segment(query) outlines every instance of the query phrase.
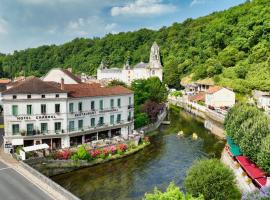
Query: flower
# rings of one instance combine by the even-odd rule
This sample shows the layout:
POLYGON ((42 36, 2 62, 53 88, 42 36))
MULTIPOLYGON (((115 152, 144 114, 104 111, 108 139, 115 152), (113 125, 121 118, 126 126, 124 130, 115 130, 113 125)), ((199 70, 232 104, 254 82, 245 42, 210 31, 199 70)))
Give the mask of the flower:
POLYGON ((98 148, 97 150, 92 150, 90 153, 93 159, 94 158, 98 158, 96 157, 100 156, 101 152, 98 148))
POLYGON ((123 151, 127 150, 127 145, 125 144, 119 144, 118 147, 119 150, 123 151))

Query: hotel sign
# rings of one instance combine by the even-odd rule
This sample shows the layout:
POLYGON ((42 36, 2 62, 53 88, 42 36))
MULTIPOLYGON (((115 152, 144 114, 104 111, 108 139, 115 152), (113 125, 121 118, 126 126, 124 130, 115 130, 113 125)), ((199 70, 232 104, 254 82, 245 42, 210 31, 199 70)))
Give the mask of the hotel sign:
POLYGON ((116 108, 112 108, 110 109, 106 109, 98 111, 92 110, 94 111, 83 112, 75 113, 74 116, 77 117, 92 115, 99 114, 103 114, 109 112, 114 112, 119 110, 116 108))
POLYGON ((33 120, 48 119, 56 119, 56 116, 54 115, 39 115, 35 116, 17 116, 17 120, 33 120))

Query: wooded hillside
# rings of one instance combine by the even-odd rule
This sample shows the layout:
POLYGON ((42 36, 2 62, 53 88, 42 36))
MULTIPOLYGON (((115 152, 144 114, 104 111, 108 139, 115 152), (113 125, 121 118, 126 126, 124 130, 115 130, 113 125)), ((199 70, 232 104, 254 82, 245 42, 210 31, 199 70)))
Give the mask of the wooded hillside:
POLYGON ((164 27, 157 31, 144 29, 134 32, 121 33, 113 35, 109 34, 103 38, 85 39, 77 39, 62 45, 42 46, 38 48, 28 49, 16 52, 12 55, 0 55, 0 60, 1 76, 14 76, 20 74, 24 69, 27 75, 35 75, 40 76, 47 72, 50 68, 61 67, 72 67, 75 72, 84 72, 93 75, 104 57, 108 65, 115 67, 122 67, 127 58, 129 57, 132 65, 140 61, 148 62, 149 54, 149 50, 154 40, 160 45, 165 75, 165 82, 172 87, 179 87, 181 78, 189 74, 193 73, 193 79, 201 79, 207 77, 213 77, 216 83, 230 87, 241 93, 248 93, 253 89, 270 90, 270 0, 253 0, 232 8, 225 11, 213 13, 207 16, 196 19, 188 19, 182 23, 175 23, 169 27, 164 27))

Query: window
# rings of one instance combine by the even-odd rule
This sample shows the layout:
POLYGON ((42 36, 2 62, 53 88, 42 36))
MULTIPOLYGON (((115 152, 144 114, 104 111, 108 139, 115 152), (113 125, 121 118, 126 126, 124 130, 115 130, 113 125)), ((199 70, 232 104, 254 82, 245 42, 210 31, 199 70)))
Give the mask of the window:
POLYGON ((14 135, 18 135, 19 133, 19 124, 13 124, 12 127, 12 134, 14 135))
POLYGON ((41 123, 41 133, 44 133, 42 134, 47 133, 48 133, 48 124, 46 123, 41 123))
POLYGON ((83 129, 83 120, 78 120, 78 129, 83 129))
POLYGON ((33 124, 27 124, 27 135, 33 135, 33 130, 34 132, 33 128, 33 124))
POLYGON ((75 129, 74 121, 70 121, 69 124, 69 131, 74 131, 75 129))
POLYGON ((61 130, 61 122, 55 122, 55 133, 59 133, 61 130))
POLYGON ((41 104, 41 114, 46 114, 46 104, 41 104))
POLYGON ((95 101, 91 101, 91 110, 95 110, 95 101))
POLYGON ((45 98, 45 97, 44 93, 42 96, 41 94, 41 98, 45 98))
POLYGON ((117 106, 120 107, 121 107, 121 99, 119 97, 117 100, 117 106))
POLYGON ((12 105, 12 115, 17 116, 18 114, 18 105, 12 105))
POLYGON ((13 95, 13 99, 17 99, 17 96, 15 95, 13 95))
POLYGON ((110 118, 110 124, 114 124, 114 115, 111 115, 110 118))
POLYGON ((120 123, 121 119, 121 114, 117 114, 117 123, 120 123))
POLYGON ((32 115, 32 105, 27 105, 27 115, 32 115))
POLYGON ((129 105, 133 104, 131 102, 131 97, 129 97, 129 105))
POLYGON ((30 99, 31 97, 31 95, 27 95, 27 99, 30 99))
POLYGON ((60 104, 55 104, 55 113, 60 113, 60 104))
POLYGON ((129 112, 128 115, 128 121, 131 121, 131 112, 129 112))
POLYGON ((55 97, 58 98, 59 98, 59 94, 56 94, 55 97))
POLYGON ((100 110, 103 110, 103 100, 100 100, 99 102, 99 106, 100 110))
POLYGON ((114 106, 114 99, 111 99, 110 102, 110 107, 113 108, 114 106))
POLYGON ((81 113, 82 109, 82 102, 79 102, 78 105, 78 111, 80 111, 81 113))
POLYGON ((99 125, 103 125, 104 123, 104 117, 99 117, 99 125))
POLYGON ((153 69, 152 74, 153 75, 155 75, 155 71, 153 69))
POLYGON ((94 127, 95 125, 95 118, 91 118, 91 127, 94 127))
POLYGON ((73 103, 69 103, 69 112, 72 113, 74 112, 74 104, 73 103))

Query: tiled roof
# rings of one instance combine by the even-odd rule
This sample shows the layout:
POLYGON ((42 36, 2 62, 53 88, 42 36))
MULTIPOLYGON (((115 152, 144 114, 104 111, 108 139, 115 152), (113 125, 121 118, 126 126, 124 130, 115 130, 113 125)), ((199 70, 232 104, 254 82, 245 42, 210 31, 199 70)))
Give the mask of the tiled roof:
POLYGON ((81 79, 75 75, 67 69, 61 69, 64 73, 78 83, 81 83, 81 79))
POLYGON ((4 92, 2 93, 5 94, 35 94, 54 93, 66 93, 66 91, 62 90, 58 87, 47 82, 45 82, 36 77, 31 76, 31 77, 26 78, 24 81, 20 81, 12 87, 4 92))
POLYGON ((106 87, 102 87, 100 84, 96 83, 89 84, 85 83, 81 83, 83 84, 64 84, 64 90, 68 91, 69 98, 70 97, 78 98, 81 97, 85 97, 104 96, 116 95, 127 94, 131 94, 134 92, 122 86, 106 87))
POLYGON ((7 84, 11 82, 11 80, 9 79, 0 79, 0 84, 7 84))
POLYGON ((205 101, 205 92, 200 92, 197 94, 189 97, 189 101, 197 101, 195 102, 200 101, 205 101))
POLYGON ((219 86, 212 86, 214 87, 210 87, 206 92, 206 93, 211 94, 215 93, 223 88, 219 86))

